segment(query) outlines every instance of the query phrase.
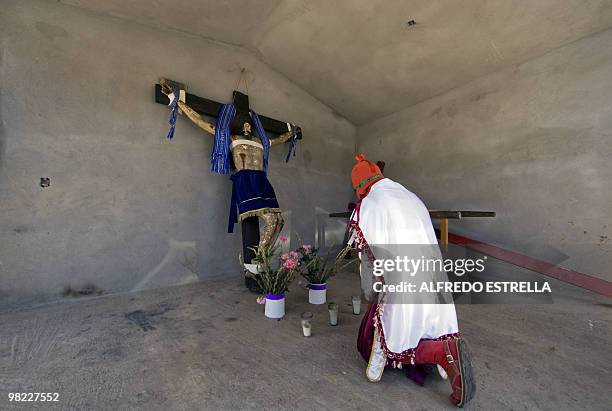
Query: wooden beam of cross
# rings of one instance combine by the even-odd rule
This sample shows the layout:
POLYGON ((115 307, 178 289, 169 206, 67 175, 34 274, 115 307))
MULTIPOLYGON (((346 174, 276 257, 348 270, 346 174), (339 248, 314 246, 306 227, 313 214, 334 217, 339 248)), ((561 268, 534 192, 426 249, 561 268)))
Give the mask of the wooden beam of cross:
MULTIPOLYGON (((211 117, 217 117, 219 110, 223 103, 194 95, 186 92, 185 103, 199 114, 211 117)), ((287 122, 260 115, 257 113, 264 129, 268 132, 279 135, 287 132, 287 122)), ((248 99, 248 95, 235 90, 233 93, 233 101, 238 110, 248 111, 249 107, 248 99)), ((155 84, 155 102, 166 106, 170 104, 170 100, 162 91, 162 86, 159 84, 155 84)), ((297 139, 302 139, 302 132, 300 127, 296 126, 297 139)))

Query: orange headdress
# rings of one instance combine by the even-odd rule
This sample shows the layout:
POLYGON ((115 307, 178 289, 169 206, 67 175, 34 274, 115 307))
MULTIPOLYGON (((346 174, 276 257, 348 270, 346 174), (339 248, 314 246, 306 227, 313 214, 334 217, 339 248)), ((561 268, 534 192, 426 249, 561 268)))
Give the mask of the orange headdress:
POLYGON ((357 162, 352 169, 352 184, 356 191, 357 195, 360 199, 364 198, 369 192, 372 185, 376 182, 384 178, 383 174, 377 164, 371 162, 365 159, 365 155, 360 153, 355 156, 357 162))

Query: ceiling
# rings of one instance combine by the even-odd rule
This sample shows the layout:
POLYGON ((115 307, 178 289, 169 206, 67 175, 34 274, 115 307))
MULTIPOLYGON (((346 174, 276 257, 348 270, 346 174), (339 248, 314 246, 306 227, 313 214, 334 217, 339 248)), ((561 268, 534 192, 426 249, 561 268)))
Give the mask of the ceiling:
POLYGON ((361 125, 427 99, 490 73, 522 62, 580 38, 612 26, 612 0, 548 0, 526 1, 496 0, 284 0, 133 0, 59 0, 63 3, 135 21, 155 27, 172 29, 243 47, 255 53, 258 57, 356 125, 361 125), (414 19, 415 25, 407 24, 414 19))

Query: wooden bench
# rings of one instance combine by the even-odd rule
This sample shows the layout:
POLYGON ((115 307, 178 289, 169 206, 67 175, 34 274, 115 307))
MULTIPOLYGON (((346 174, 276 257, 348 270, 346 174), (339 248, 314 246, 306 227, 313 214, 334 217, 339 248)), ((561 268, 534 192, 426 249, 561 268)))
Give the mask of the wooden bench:
MULTIPOLYGON (((440 241, 440 245, 444 247, 448 246, 448 225, 449 219, 478 218, 484 217, 489 218, 497 216, 495 211, 480 211, 462 210, 460 211, 429 209, 430 218, 439 220, 440 241)), ((344 212, 329 213, 329 217, 342 218, 351 218, 352 210, 344 212)))

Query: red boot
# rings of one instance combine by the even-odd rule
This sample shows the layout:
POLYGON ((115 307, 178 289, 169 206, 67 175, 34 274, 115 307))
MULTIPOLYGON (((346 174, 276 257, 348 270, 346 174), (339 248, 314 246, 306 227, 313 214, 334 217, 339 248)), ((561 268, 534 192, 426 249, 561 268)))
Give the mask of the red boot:
POLYGON ((457 340, 433 341, 421 341, 417 347, 415 354, 415 364, 437 364, 443 367, 447 374, 453 391, 450 397, 451 402, 460 408, 473 398, 476 389, 473 376, 470 357, 465 341, 462 338, 457 340))

